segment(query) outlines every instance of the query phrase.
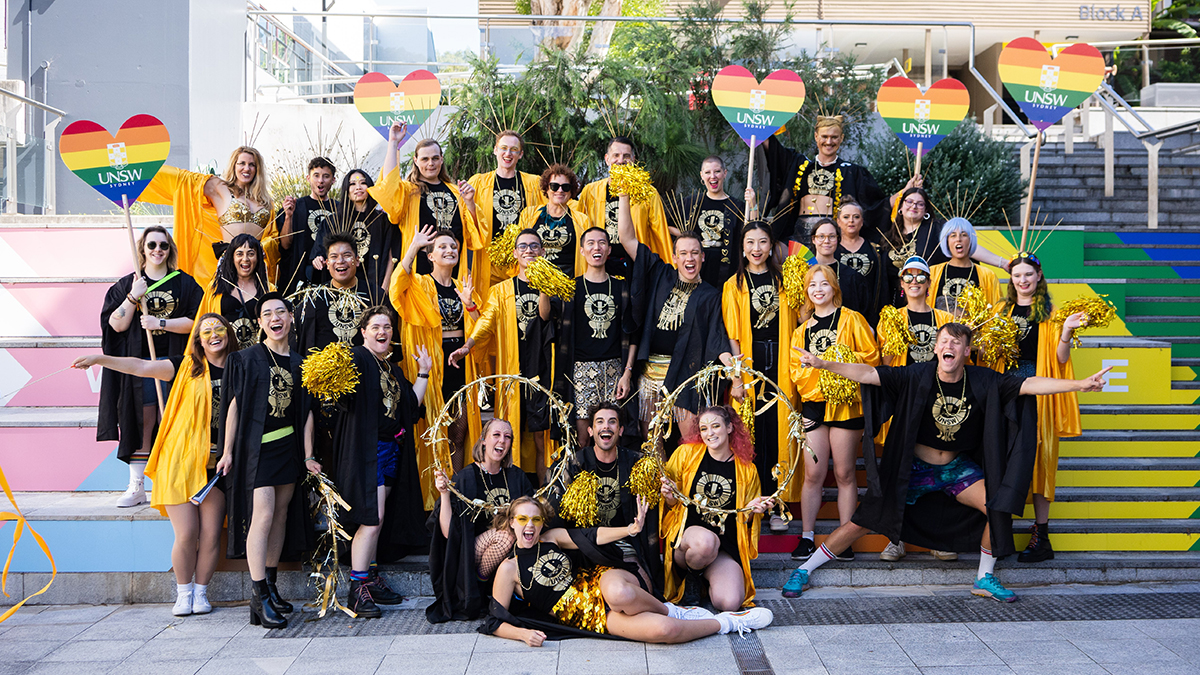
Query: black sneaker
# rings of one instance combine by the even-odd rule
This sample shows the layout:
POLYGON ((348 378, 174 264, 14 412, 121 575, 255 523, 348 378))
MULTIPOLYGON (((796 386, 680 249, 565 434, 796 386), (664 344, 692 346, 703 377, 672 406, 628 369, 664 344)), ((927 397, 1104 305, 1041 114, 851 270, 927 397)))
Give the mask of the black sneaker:
POLYGON ((370 594, 373 601, 378 605, 396 605, 400 604, 404 601, 404 597, 400 594, 392 590, 382 578, 377 571, 371 571, 365 584, 370 594))
POLYGON ((801 537, 797 546, 791 554, 792 560, 807 561, 816 550, 816 546, 813 540, 801 537))
POLYGON ((352 579, 347 604, 348 608, 356 614, 358 618, 381 618, 382 612, 373 600, 367 585, 352 579))
POLYGON ((1035 525, 1030 528, 1031 536, 1030 540, 1026 548, 1018 556, 1018 562, 1025 563, 1036 563, 1054 559, 1054 553, 1047 534, 1040 530, 1039 526, 1035 525))
POLYGON ((688 569, 684 577, 684 592, 679 604, 683 606, 700 606, 703 601, 703 592, 704 580, 702 574, 696 571, 688 569))
POLYGON ((855 560, 855 554, 852 548, 848 548, 841 553, 837 554, 834 559, 838 561, 847 562, 851 562, 855 560))

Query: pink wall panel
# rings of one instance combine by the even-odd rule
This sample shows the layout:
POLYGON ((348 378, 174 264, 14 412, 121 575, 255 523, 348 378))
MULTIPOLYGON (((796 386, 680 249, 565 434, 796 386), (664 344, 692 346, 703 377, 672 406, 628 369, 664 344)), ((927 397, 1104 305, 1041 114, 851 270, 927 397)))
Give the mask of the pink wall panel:
POLYGON ((96 443, 94 427, 74 428, 43 427, 39 428, 0 428, 0 463, 13 490, 18 491, 73 491, 115 450, 116 442, 96 443))
POLYGON ((75 358, 88 354, 101 353, 98 347, 94 349, 25 348, 15 348, 6 350, 28 374, 28 381, 34 383, 20 390, 6 405, 43 407, 62 406, 94 406, 98 404, 101 367, 93 366, 89 371, 73 370, 50 375, 72 363, 75 358), (36 383, 42 376, 47 378, 36 383))
MULTIPOLYGON (((72 230, 56 229, 6 230, 0 235, 0 239, 14 250, 37 275, 43 277, 120 277, 132 271, 131 254, 126 231, 122 229, 86 229, 72 230)), ((140 230, 135 229, 135 233, 140 235, 140 230)))
POLYGON ((33 317, 51 336, 100 336, 99 317, 105 295, 111 283, 33 283, 27 284, 6 284, 5 288, 33 317))

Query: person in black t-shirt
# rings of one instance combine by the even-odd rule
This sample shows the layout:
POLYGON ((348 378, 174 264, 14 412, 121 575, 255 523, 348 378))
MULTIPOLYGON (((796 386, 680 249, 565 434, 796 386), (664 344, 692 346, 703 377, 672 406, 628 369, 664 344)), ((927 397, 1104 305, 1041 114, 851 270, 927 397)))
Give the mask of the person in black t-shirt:
POLYGON ((359 324, 363 311, 371 306, 381 304, 386 296, 382 289, 373 289, 357 276, 360 261, 352 235, 348 233, 337 233, 327 236, 323 247, 327 249, 330 282, 305 291, 300 306, 300 328, 298 342, 301 353, 307 354, 313 349, 322 349, 336 340, 348 345, 361 344, 359 324))
POLYGON ((564 164, 556 163, 547 168, 540 177, 538 183, 544 203, 532 205, 521 211, 517 226, 520 231, 530 229, 536 232, 541 239, 545 258, 569 277, 575 277, 585 269, 578 250, 581 235, 589 226, 588 215, 576 209, 578 202, 574 201, 581 188, 579 180, 574 171, 564 164))
POLYGON ((700 176, 705 193, 690 198, 683 205, 683 216, 687 222, 674 224, 672 234, 677 237, 680 231, 697 231, 700 235, 705 257, 700 276, 709 284, 719 289, 733 274, 737 267, 740 254, 739 242, 737 236, 744 218, 744 203, 725 192, 725 182, 728 175, 724 161, 718 156, 714 155, 702 160, 700 176))
POLYGON ((282 208, 276 216, 280 246, 282 252, 277 279, 279 287, 288 295, 300 286, 323 281, 321 252, 314 250, 321 240, 321 229, 327 227, 327 221, 335 207, 328 196, 338 171, 327 158, 317 156, 310 161, 307 168, 306 180, 310 188, 310 193, 298 199, 291 195, 284 197, 282 208))
POLYGON ((869 488, 851 522, 838 527, 791 577, 782 590, 785 597, 799 597, 812 572, 871 530, 889 537, 944 550, 966 550, 977 542, 980 546, 980 561, 972 593, 1006 602, 1017 599, 993 574, 996 558, 1014 553, 1011 518, 1023 511, 1030 483, 1033 455, 1029 437, 1037 430, 1031 397, 1102 389, 1107 368, 1084 380, 1001 375, 988 368, 966 365, 971 352, 972 329, 954 322, 940 328, 935 346, 935 362, 897 368, 829 362, 799 349, 803 365, 832 372, 863 384, 867 425, 863 446, 869 488), (890 418, 887 451, 877 458, 872 438, 890 418))
MULTIPOLYGON (((332 206, 333 214, 321 220, 322 225, 316 236, 311 257, 313 266, 327 279, 327 272, 325 240, 331 233, 349 234, 356 246, 359 262, 357 276, 377 303, 380 296, 376 289, 387 289, 392 272, 403 251, 401 233, 390 221, 369 192, 375 181, 362 169, 351 169, 344 178, 341 187, 342 198, 332 206)), ((319 283, 315 276, 313 283, 319 283)))
POLYGON ((862 312, 872 326, 877 323, 880 309, 888 302, 888 293, 889 289, 885 276, 887 272, 884 268, 885 257, 881 253, 878 245, 862 237, 863 215, 862 206, 851 196, 846 196, 837 210, 836 218, 840 236, 835 254, 840 265, 858 272, 864 279, 867 299, 864 306, 870 311, 862 312))
POLYGON ((873 297, 866 278, 848 265, 843 265, 836 253, 841 241, 841 231, 831 219, 822 218, 815 225, 812 231, 812 241, 815 263, 828 266, 833 270, 840 288, 842 305, 863 315, 871 326, 877 322, 878 313, 877 309, 873 311, 873 297))

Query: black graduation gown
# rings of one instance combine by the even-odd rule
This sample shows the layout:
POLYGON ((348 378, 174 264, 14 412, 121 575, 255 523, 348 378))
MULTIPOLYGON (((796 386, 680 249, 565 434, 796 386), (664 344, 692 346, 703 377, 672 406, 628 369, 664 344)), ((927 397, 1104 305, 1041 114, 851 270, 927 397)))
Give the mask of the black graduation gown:
MULTIPOLYGON (((128 463, 135 452, 141 449, 143 432, 142 379, 106 368, 102 370, 96 434, 96 441, 118 441, 117 458, 128 463)), ((147 339, 145 330, 141 326, 141 311, 135 311, 129 328, 123 332, 115 331, 109 324, 109 318, 117 310, 131 290, 134 276, 130 273, 116 281, 107 291, 100 315, 102 353, 109 356, 143 358, 143 348, 147 339)), ((179 272, 181 295, 170 318, 186 317, 195 318, 204 293, 187 273, 179 272)), ((160 357, 183 355, 187 348, 188 334, 167 333, 168 353, 156 355, 160 357)))
POLYGON ((838 262, 835 253, 835 262, 831 265, 837 277, 842 297, 842 306, 849 308, 864 315, 869 325, 873 327, 878 324, 878 309, 873 306, 874 299, 865 277, 849 267, 838 262))
MULTIPOLYGON (((800 167, 807 161, 806 173, 815 167, 816 159, 811 159, 803 153, 784 147, 776 136, 767 144, 766 155, 770 181, 769 195, 773 201, 787 193, 795 204, 774 221, 778 240, 787 241, 793 233, 802 194, 797 194, 794 188, 800 167)), ((862 205, 864 222, 861 236, 873 242, 878 242, 885 227, 889 211, 888 195, 883 192, 871 174, 865 167, 843 160, 839 157, 834 164, 823 168, 832 171, 842 171, 841 197, 853 197, 862 205)))
POLYGON ((402 247, 402 235, 399 229, 390 223, 385 212, 378 208, 373 199, 368 201, 370 209, 361 213, 355 211, 353 204, 346 201, 339 201, 333 207, 333 219, 323 219, 310 258, 326 257, 324 241, 331 227, 337 230, 350 232, 359 244, 360 263, 357 272, 358 281, 368 288, 374 304, 387 302, 387 290, 384 286, 384 275, 390 260, 402 258, 404 251, 402 247), (365 233, 365 240, 360 233, 365 233))
MULTIPOLYGON (((702 282, 691 294, 678 333, 678 337, 664 381, 665 388, 671 392, 684 381, 706 366, 719 361, 719 354, 730 352, 730 345, 723 319, 720 290, 702 282)), ((632 274, 632 313, 641 320, 637 361, 644 362, 650 357, 650 346, 659 311, 678 279, 678 271, 672 266, 665 263, 644 244, 639 243, 638 254, 632 274)), ((697 412, 701 403, 696 387, 690 387, 676 399, 676 405, 693 412, 697 412)))
MULTIPOLYGON (((429 553, 430 575, 436 601, 426 609, 427 620, 431 623, 479 619, 487 610, 485 599, 491 596, 491 580, 479 581, 475 559, 476 524, 470 517, 466 505, 457 497, 452 494, 445 498, 451 499, 453 515, 447 537, 442 535, 439 519, 440 497, 427 520, 427 526, 432 535, 429 553)), ((452 480, 457 489, 470 499, 483 499, 485 492, 477 466, 472 463, 456 474, 452 480)), ((534 489, 524 472, 517 465, 502 469, 512 499, 522 496, 532 496, 534 489)), ((479 518, 490 526, 490 515, 480 515, 479 518)))
MULTIPOLYGON (((382 393, 379 384, 382 373, 378 360, 365 347, 359 346, 352 349, 355 366, 360 374, 356 391, 338 400, 333 437, 333 462, 329 474, 342 497, 352 508, 342 516, 347 524, 378 526, 377 476, 378 432, 382 393)), ((397 419, 406 430, 399 440, 399 458, 395 480, 385 505, 384 528, 380 535, 376 559, 386 563, 427 548, 428 540, 416 458, 414 425, 419 418, 419 402, 412 390, 412 385, 397 367, 391 371, 398 384, 397 419)))
MULTIPOLYGON (((327 335, 323 337, 319 335, 319 321, 328 321, 328 318, 318 316, 329 312, 329 299, 322 293, 307 294, 297 304, 297 345, 302 355, 307 355, 311 349, 322 349, 333 341, 327 335)), ((374 304, 373 299, 367 292, 366 284, 359 280, 359 284, 353 292, 366 304, 362 311, 374 304)), ((356 324, 350 341, 350 345, 362 345, 362 334, 356 324)), ((336 293, 339 291, 329 291, 329 293, 336 293)), ((353 323, 358 324, 358 318, 353 323)))
MULTIPOLYGON (((549 527, 571 527, 572 523, 557 516, 563 495, 577 474, 587 471, 595 472, 599 466, 593 447, 589 446, 579 449, 572 457, 559 460, 568 462, 563 484, 556 484, 552 486, 547 496, 556 514, 549 527)), ((639 566, 647 572, 651 578, 652 588, 646 589, 659 599, 663 597, 663 577, 662 564, 659 549, 650 542, 650 527, 645 527, 639 535, 630 541, 637 555, 639 566)), ((638 515, 636 498, 624 483, 630 475, 634 464, 642 457, 642 453, 618 446, 617 464, 619 475, 624 478, 620 493, 620 508, 627 522, 633 523, 638 515)), ((646 523, 657 523, 656 508, 651 508, 646 517, 646 523)), ((609 556, 622 561, 623 556, 618 549, 609 556)), ((644 582, 638 574, 639 581, 644 582)))
POLYGON ((933 549, 968 552, 977 550, 986 521, 991 527, 992 554, 999 557, 1016 552, 1012 536, 1012 517, 1024 511, 1036 454, 1036 397, 1018 395, 1025 377, 1001 374, 984 367, 966 366, 968 383, 983 418, 983 445, 966 453, 984 472, 988 517, 940 492, 928 494, 909 507, 906 501, 917 434, 933 390, 936 362, 898 367, 878 366, 881 386, 862 385, 865 425, 863 447, 868 490, 853 517, 853 522, 890 538, 933 549), (872 439, 888 418, 892 420, 885 448, 878 452, 872 439))
MULTIPOLYGON (((298 287, 310 284, 321 283, 328 279, 328 271, 317 271, 311 264, 324 237, 322 231, 335 207, 335 202, 329 199, 319 202, 307 195, 296 198, 292 221, 292 231, 289 248, 281 248, 278 278, 278 285, 281 291, 287 294, 294 292, 298 287), (310 217, 313 222, 310 226, 310 217)), ((281 232, 286 217, 281 207, 276 214, 277 230, 281 232)), ((319 254, 324 255, 322 247, 319 254)))
MULTIPOLYGON (((225 447, 229 403, 236 398, 238 405, 237 435, 233 448, 233 464, 226 478, 228 531, 227 558, 244 558, 246 554, 246 538, 253 513, 253 493, 268 406, 271 361, 264 343, 234 353, 227 360, 222 381, 219 448, 225 447)), ((298 487, 289 503, 284 548, 284 560, 298 560, 303 552, 313 548, 315 541, 309 520, 305 491, 298 487)), ((312 405, 312 398, 301 385, 301 355, 292 349, 288 358, 294 384, 293 395, 299 397, 293 404, 294 417, 292 423, 297 439, 297 463, 303 464, 302 443, 304 425, 312 405)))
POLYGON ((867 311, 858 310, 866 317, 871 326, 877 326, 880 309, 890 301, 889 292, 886 276, 890 271, 896 269, 886 255, 882 254, 878 246, 868 241, 856 252, 851 252, 840 245, 834 254, 844 268, 855 269, 864 282, 867 311), (864 274, 847 262, 846 256, 851 256, 851 260, 862 260, 858 255, 864 256, 869 266, 868 274, 864 274))
MULTIPOLYGON (((553 391, 564 401, 573 402, 575 398, 574 386, 570 379, 574 377, 575 357, 575 300, 565 300, 555 297, 551 297, 551 323, 554 329, 555 350, 553 391)), ((631 313, 632 307, 630 301, 630 284, 621 284, 621 292, 618 301, 617 314, 620 319, 622 328, 621 343, 621 357, 623 361, 627 357, 630 343, 630 335, 628 330, 634 323, 631 313)), ((586 294, 583 276, 575 277, 575 298, 583 298, 586 294)), ((557 440, 561 440, 562 431, 556 425, 552 431, 557 440)))

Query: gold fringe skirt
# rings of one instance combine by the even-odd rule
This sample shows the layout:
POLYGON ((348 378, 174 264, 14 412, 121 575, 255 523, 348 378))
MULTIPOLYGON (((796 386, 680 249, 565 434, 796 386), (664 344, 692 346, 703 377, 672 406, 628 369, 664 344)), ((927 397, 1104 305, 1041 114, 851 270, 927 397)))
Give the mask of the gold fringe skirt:
POLYGON ((604 634, 608 633, 606 623, 608 610, 600 589, 600 577, 611 568, 602 566, 579 570, 572 585, 553 607, 552 614, 563 623, 578 629, 604 634))
POLYGON ((639 417, 641 421, 648 421, 653 418, 657 405, 662 399, 665 393, 664 384, 665 378, 670 365, 671 357, 667 355, 651 354, 647 362, 639 384, 639 417))

